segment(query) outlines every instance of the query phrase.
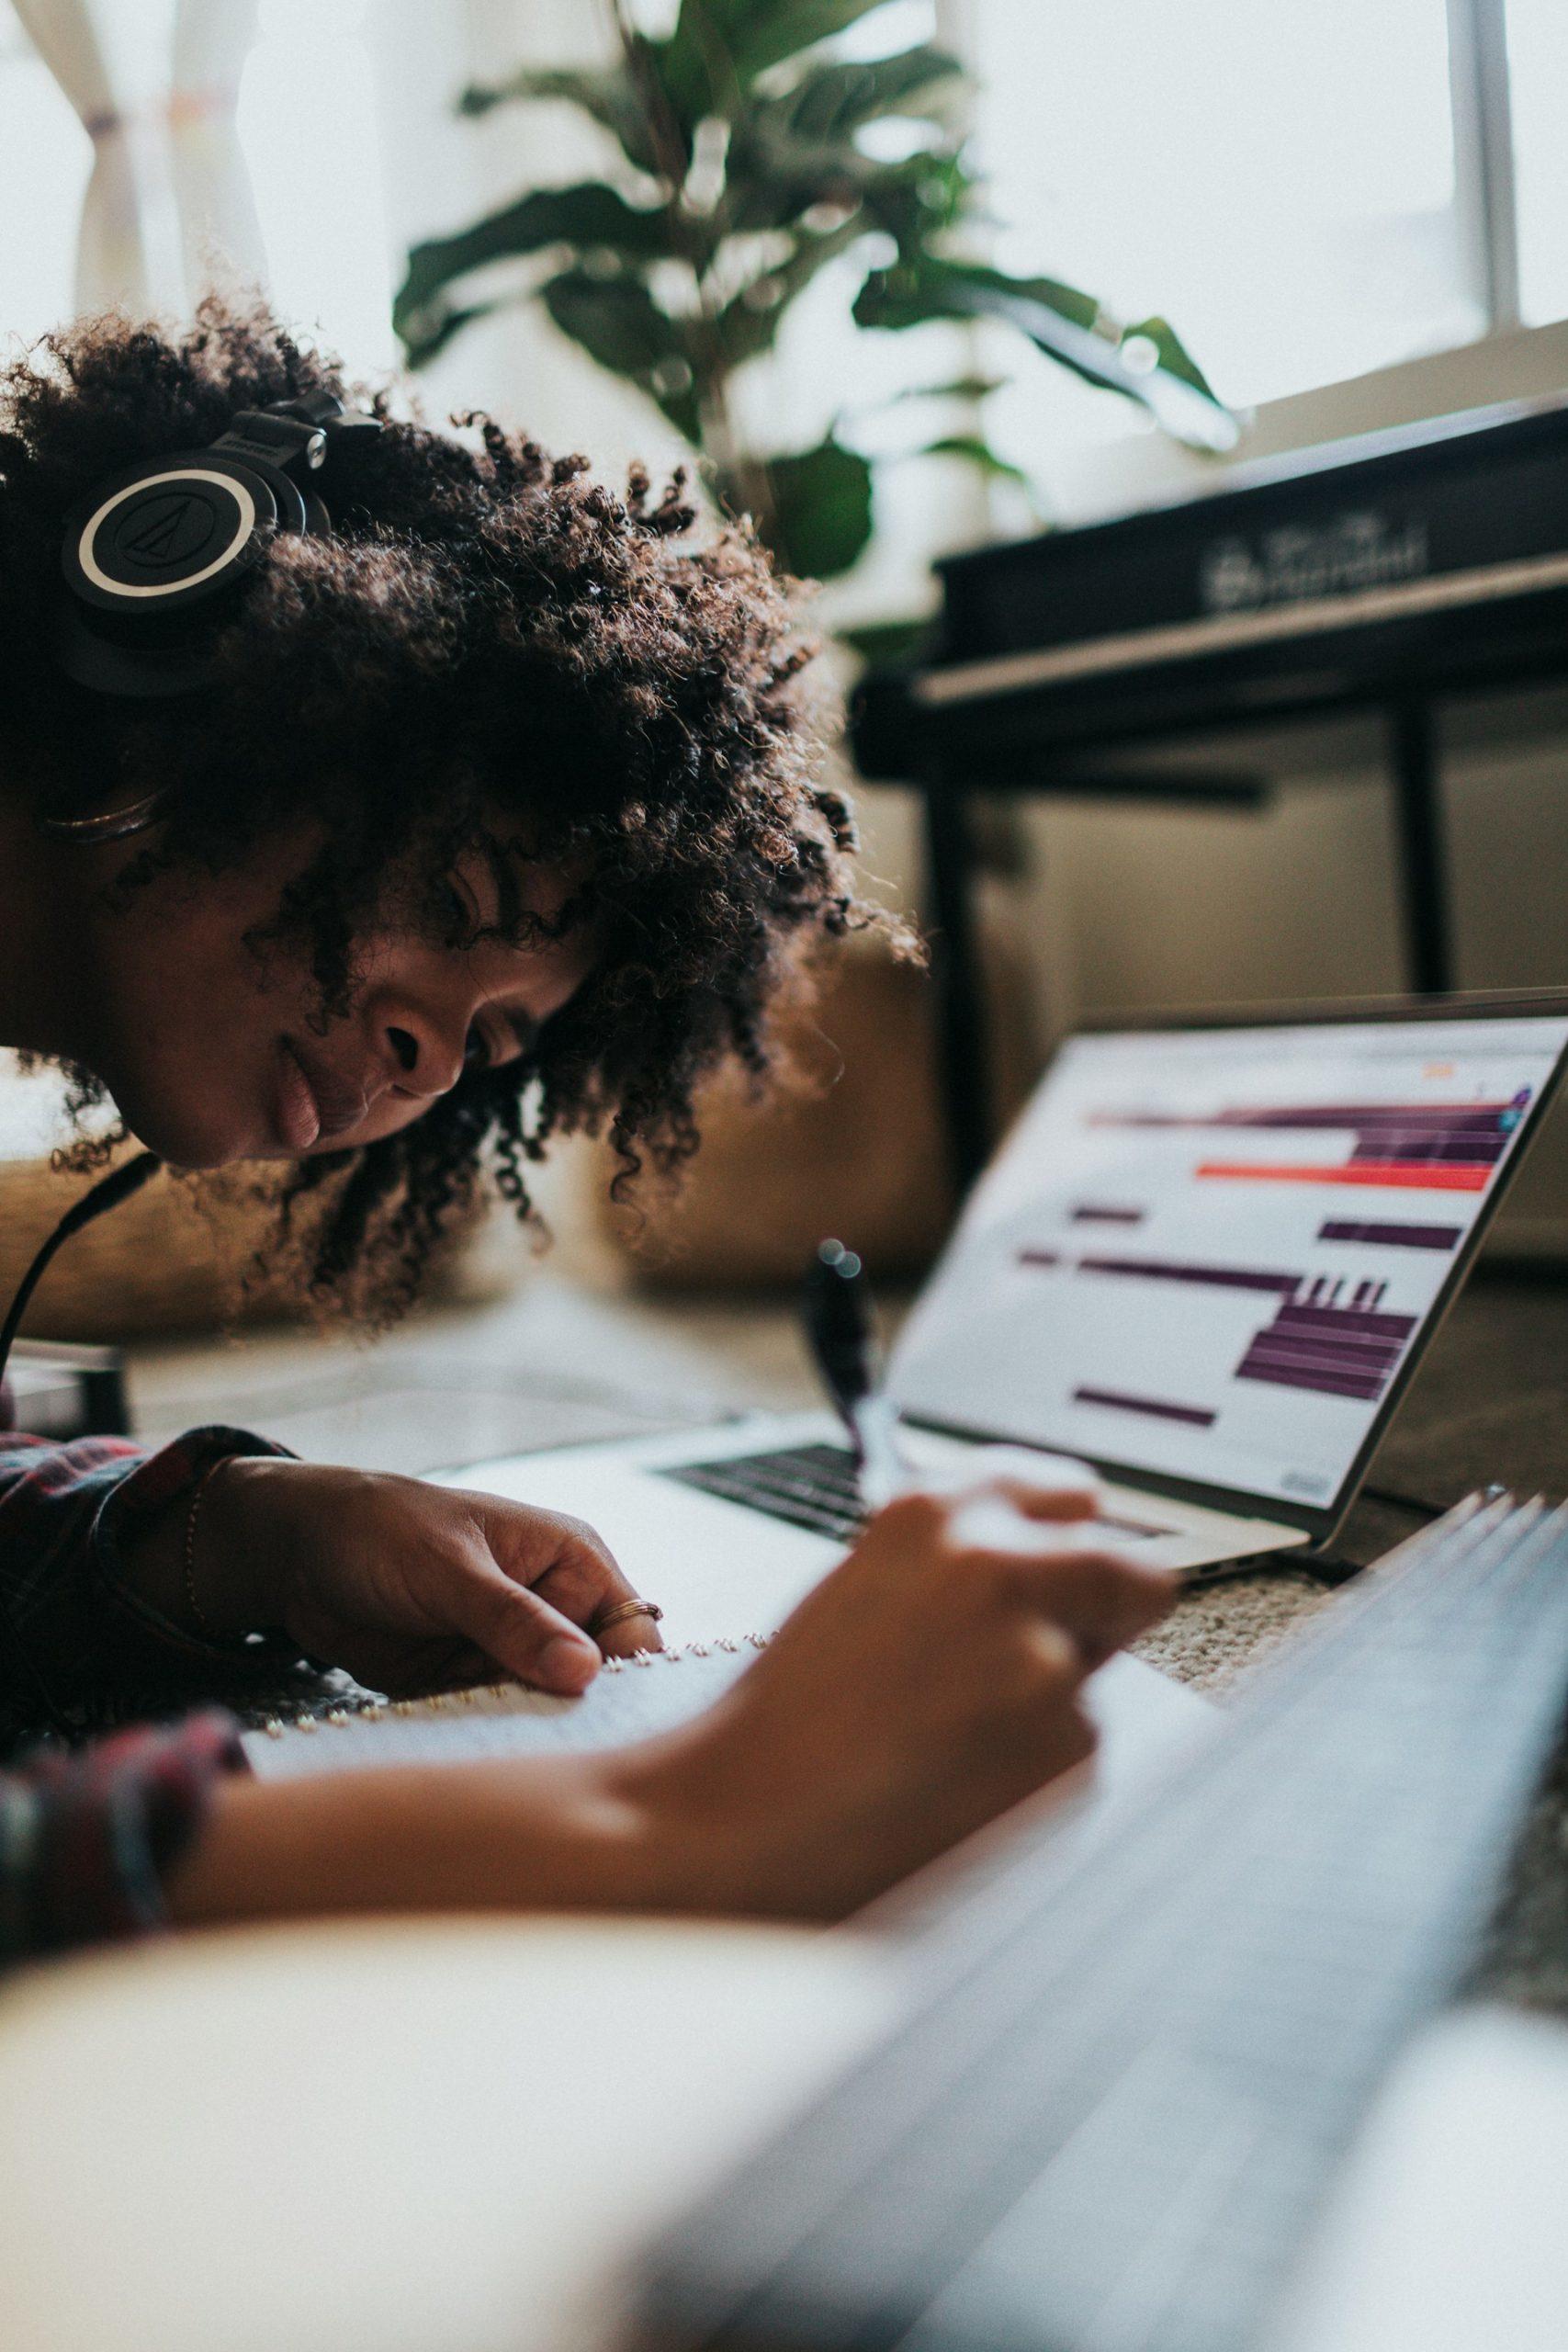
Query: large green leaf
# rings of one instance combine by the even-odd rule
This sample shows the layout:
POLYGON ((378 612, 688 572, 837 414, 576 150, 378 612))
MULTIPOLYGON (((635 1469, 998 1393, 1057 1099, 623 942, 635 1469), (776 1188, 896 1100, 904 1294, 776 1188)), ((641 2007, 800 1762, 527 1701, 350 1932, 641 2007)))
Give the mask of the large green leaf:
POLYGON ((1033 496, 1033 485, 1028 473, 1015 463, 1002 457, 982 435, 971 434, 952 434, 939 436, 925 444, 914 454, 955 458, 974 467, 989 479, 1010 481, 1033 496))
POLYGON ((921 253, 905 256, 894 269, 873 273, 855 300, 854 317, 862 326, 901 329, 936 320, 998 319, 1014 326, 1059 364, 1098 387, 1114 390, 1150 409, 1168 429, 1199 447, 1221 448, 1234 445, 1236 427, 1190 362, 1179 377, 1166 368, 1156 345, 1150 366, 1137 364, 1145 355, 1134 345, 1131 360, 1124 345, 1131 339, 1122 330, 1102 331, 1100 306, 1092 297, 1052 278, 1015 278, 988 266, 921 253))
POLYGON ((562 101, 577 107, 614 135, 631 162, 641 171, 656 175, 660 169, 660 150, 647 109, 645 94, 625 60, 601 69, 522 69, 497 85, 468 86, 458 99, 460 112, 479 116, 504 103, 562 101))
MULTIPOLYGON (((987 316, 1010 317, 1044 335, 1067 328, 1092 333, 1100 311, 1096 299, 1065 283, 1043 277, 1021 280, 984 264, 919 252, 890 269, 873 273, 855 302, 855 317, 859 324, 897 330, 938 319, 967 319, 987 316)), ((1063 351, 1082 358, 1085 368, 1101 370, 1115 358, 1115 343, 1097 335, 1097 347, 1080 353, 1079 345, 1064 334, 1063 351)))
POLYGON ((872 468, 863 457, 829 437, 814 449, 769 458, 767 468, 773 503, 773 537, 779 559, 788 569, 803 577, 830 578, 848 571, 866 547, 873 526, 872 468))
POLYGON ((468 325, 492 314, 500 305, 490 300, 459 306, 437 301, 400 329, 408 364, 415 368, 429 365, 456 335, 468 325))
POLYGON ((902 256, 921 254, 974 209, 978 187, 960 147, 942 146, 911 156, 865 182, 861 196, 869 222, 893 238, 902 256))
POLYGON ((945 90, 963 72, 955 57, 925 45, 883 60, 865 62, 838 61, 816 65, 784 91, 753 99, 732 123, 728 166, 731 208, 738 226, 758 228, 784 225, 818 203, 857 203, 879 188, 891 205, 899 187, 912 199, 924 171, 940 159, 919 154, 892 164, 862 152, 856 134, 876 119, 934 113, 945 90))
POLYGON ((741 231, 792 227, 817 207, 864 208, 866 226, 885 229, 901 247, 920 231, 946 225, 948 210, 933 216, 929 206, 944 186, 945 156, 929 150, 893 164, 864 154, 852 139, 812 143, 795 138, 780 119, 751 114, 735 125, 729 149, 728 170, 729 206, 734 225, 741 231))
POLYGON ((813 233, 797 232, 790 255, 724 306, 716 320, 716 333, 728 367, 737 367, 771 348, 789 305, 825 265, 856 243, 864 232, 863 223, 852 214, 832 229, 813 233))
POLYGON ((958 57, 931 44, 922 44, 883 58, 864 61, 835 60, 810 64, 784 93, 760 102, 758 112, 782 121, 792 136, 811 144, 843 140, 879 117, 933 114, 962 80, 964 69, 958 57))
POLYGON ((661 257, 680 249, 668 214, 660 209, 637 209, 604 183, 585 183, 534 191, 457 234, 419 243, 410 252, 407 276, 394 300, 393 323, 409 346, 428 350, 434 338, 451 333, 444 289, 475 270, 501 260, 527 256, 563 243, 581 253, 601 251, 640 263, 661 257))
POLYGON ((886 0, 682 0, 671 48, 712 55, 716 44, 721 44, 740 85, 846 28, 886 4, 886 0))
POLYGON ((574 265, 551 277, 539 291, 553 322, 603 368, 637 383, 689 439, 700 440, 700 424, 694 390, 694 372, 685 323, 671 318, 655 303, 646 286, 635 277, 597 277, 574 265))
POLYGON ((636 378, 682 354, 678 325, 659 307, 640 280, 631 277, 600 278, 573 265, 552 277, 540 291, 554 322, 602 365, 618 374, 636 378))
POLYGON ((980 401, 1004 388, 1010 379, 1007 378, 976 374, 970 374, 935 384, 907 386, 890 396, 890 405, 930 400, 980 401))

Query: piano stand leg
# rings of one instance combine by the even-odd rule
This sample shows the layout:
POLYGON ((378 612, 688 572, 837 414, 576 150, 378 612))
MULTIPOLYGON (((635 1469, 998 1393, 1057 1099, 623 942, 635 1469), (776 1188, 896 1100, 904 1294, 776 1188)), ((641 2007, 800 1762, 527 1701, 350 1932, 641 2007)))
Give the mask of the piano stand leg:
POLYGON ((1403 908, 1411 987, 1419 994, 1447 992, 1455 986, 1440 799, 1441 781, 1435 719, 1430 703, 1418 697, 1393 704, 1389 712, 1389 754, 1399 847, 1403 908))
POLYGON ((934 777, 926 781, 923 793, 928 922, 931 931, 931 958, 936 994, 938 1067, 942 1112, 946 1121, 950 1166, 956 1196, 962 1197, 987 1163, 993 1142, 993 1114, 982 976, 973 916, 972 889, 974 858, 970 828, 964 798, 934 777))

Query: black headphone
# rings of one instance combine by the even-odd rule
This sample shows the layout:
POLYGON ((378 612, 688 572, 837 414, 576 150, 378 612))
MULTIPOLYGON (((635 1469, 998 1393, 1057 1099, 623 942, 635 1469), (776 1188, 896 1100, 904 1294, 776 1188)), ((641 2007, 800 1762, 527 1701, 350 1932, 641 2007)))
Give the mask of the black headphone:
POLYGON ((355 443, 381 429, 378 419, 324 395, 242 411, 210 447, 141 460, 99 482, 68 514, 62 550, 64 579, 56 650, 64 671, 78 683, 101 692, 146 699, 189 694, 206 684, 211 640, 277 532, 323 536, 333 526, 314 479, 355 443))

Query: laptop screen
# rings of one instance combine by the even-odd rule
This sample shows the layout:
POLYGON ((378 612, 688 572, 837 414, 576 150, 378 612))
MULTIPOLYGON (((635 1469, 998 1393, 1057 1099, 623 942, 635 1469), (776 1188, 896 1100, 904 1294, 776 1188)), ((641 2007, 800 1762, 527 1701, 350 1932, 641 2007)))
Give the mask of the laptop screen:
POLYGON ((970 1202, 947 1253, 906 1324, 889 1366, 890 1388, 905 1414, 1134 1469, 1314 1508, 1329 1507, 1350 1473, 1479 1216, 1492 1200, 1568 1045, 1568 1018, 1553 1012, 1078 1036, 1066 1045, 970 1202))

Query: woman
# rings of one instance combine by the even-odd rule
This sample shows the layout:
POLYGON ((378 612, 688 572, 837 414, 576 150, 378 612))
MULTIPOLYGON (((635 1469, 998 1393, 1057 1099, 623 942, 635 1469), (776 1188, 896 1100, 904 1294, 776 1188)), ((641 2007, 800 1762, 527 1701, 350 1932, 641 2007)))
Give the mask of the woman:
MULTIPOLYGON (((606 1125, 627 1175, 692 1152, 695 1083, 728 1054, 763 1074, 767 1003, 804 944, 876 920, 853 895, 849 811, 826 786, 788 598, 741 531, 694 548, 678 483, 656 503, 635 473, 625 503, 481 418, 459 439, 390 417, 340 418, 338 375, 267 318, 209 307, 180 342, 107 321, 73 329, 9 373, 0 420, 0 622, 10 658, 0 726, 0 1041, 62 1064, 158 1155, 185 1170, 283 1160, 281 1234, 318 1296, 385 1317, 412 1299, 430 1249, 490 1159, 524 1214, 526 1168, 558 1134, 606 1125), (191 552, 190 483, 231 499, 229 449, 273 446, 321 470, 272 526, 242 522, 217 565, 191 552), (181 563, 179 611, 156 603, 181 563)), ((10 1711, 91 1728, 175 1715, 19 1766, 0 1781, 0 1948, 13 1952, 175 1922, 400 1907, 558 1905, 834 1917, 1085 1755, 1084 1677, 1165 1606, 1167 1583, 1111 1557, 966 1544, 953 1501, 911 1495, 885 1511, 720 1707, 679 1735, 604 1758, 259 1786, 237 1771, 231 1717, 189 1708, 308 1656, 395 1690, 503 1673, 575 1692, 605 1655, 656 1640, 651 1620, 591 1529, 491 1498, 300 1463, 246 1432, 208 1428, 149 1456, 122 1442, 0 1440, 0 1629, 10 1711)), ((1083 1498, 1011 1490, 1033 1520, 1077 1516, 1083 1498)))

